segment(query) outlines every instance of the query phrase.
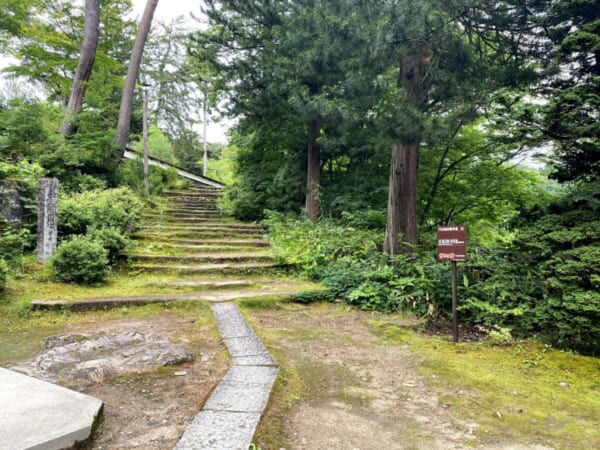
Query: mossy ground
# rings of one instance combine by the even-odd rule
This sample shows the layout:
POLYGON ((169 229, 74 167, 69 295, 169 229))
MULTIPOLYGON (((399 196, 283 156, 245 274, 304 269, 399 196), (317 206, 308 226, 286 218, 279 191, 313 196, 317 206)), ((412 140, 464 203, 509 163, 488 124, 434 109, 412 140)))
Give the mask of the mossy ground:
POLYGON ((454 344, 445 339, 420 335, 411 329, 394 324, 393 320, 371 321, 371 326, 382 344, 408 346, 410 350, 426 358, 420 366, 420 373, 427 377, 429 385, 440 395, 440 399, 460 418, 476 422, 479 426, 476 434, 485 444, 505 439, 534 441, 554 448, 583 449, 600 448, 600 360, 559 351, 532 341, 517 342, 508 346, 491 346, 484 343, 464 343, 454 344))

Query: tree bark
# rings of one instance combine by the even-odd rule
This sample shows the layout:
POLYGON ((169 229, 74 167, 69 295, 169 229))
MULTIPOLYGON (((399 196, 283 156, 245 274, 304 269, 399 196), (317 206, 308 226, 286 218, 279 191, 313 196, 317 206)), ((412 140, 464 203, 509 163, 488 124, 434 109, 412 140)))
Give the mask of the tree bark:
MULTIPOLYGON (((401 253, 411 253, 418 240, 417 211, 417 182, 419 151, 422 131, 420 123, 408 122, 404 118, 400 118, 400 125, 401 142, 393 145, 389 184, 387 222, 383 251, 391 256, 401 253)), ((431 54, 430 49, 422 46, 416 46, 407 50, 401 55, 399 67, 398 85, 403 88, 404 96, 403 101, 411 108, 416 111, 422 111, 427 99, 428 89, 427 76, 431 54)))
POLYGON ((309 218, 313 221, 319 220, 320 212, 320 148, 317 141, 320 133, 320 122, 317 120, 312 120, 309 125, 308 161, 307 168, 306 208, 309 218))
POLYGON ((100 4, 99 0, 85 0, 85 7, 84 36, 80 52, 80 56, 67 106, 65 107, 64 116, 59 132, 64 135, 72 135, 76 130, 75 120, 82 108, 84 98, 87 85, 92 73, 99 39, 100 23, 100 4))
POLYGON ((134 92, 140 65, 146 40, 150 30, 154 13, 158 4, 158 0, 148 0, 141 20, 139 26, 131 56, 122 94, 117 127, 117 135, 115 142, 119 148, 118 160, 122 159, 124 154, 128 139, 130 126, 134 92))
POLYGON ((387 224, 384 245, 384 252, 392 256, 402 253, 408 253, 412 251, 412 247, 405 245, 405 243, 416 245, 418 240, 417 221, 417 177, 419 153, 419 144, 393 144, 389 186, 387 224))

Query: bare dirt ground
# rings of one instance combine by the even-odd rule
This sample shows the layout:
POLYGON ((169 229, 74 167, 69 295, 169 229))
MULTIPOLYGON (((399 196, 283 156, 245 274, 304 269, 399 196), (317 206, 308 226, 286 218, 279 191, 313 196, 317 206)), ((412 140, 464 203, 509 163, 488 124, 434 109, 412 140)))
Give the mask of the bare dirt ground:
POLYGON ((426 385, 426 379, 418 374, 419 359, 404 346, 379 345, 367 322, 373 317, 369 313, 348 312, 330 307, 306 307, 286 306, 278 310, 249 310, 248 314, 256 331, 285 368, 283 380, 272 395, 270 403, 255 439, 263 450, 272 449, 441 449, 483 448, 488 449, 543 449, 538 445, 500 442, 481 445, 476 435, 477 424, 460 420, 452 415, 450 405, 445 405, 426 385))
POLYGON ((153 373, 133 374, 119 377, 102 383, 86 382, 63 382, 59 384, 101 399, 104 403, 104 416, 92 442, 88 445, 88 449, 172 449, 184 431, 201 408, 205 401, 224 375, 229 364, 223 344, 212 328, 197 321, 197 316, 191 315, 187 317, 166 312, 158 316, 152 316, 139 319, 120 319, 79 324, 67 327, 63 333, 85 333, 135 331, 159 334, 189 347, 196 355, 195 361, 174 367, 160 369, 153 373))

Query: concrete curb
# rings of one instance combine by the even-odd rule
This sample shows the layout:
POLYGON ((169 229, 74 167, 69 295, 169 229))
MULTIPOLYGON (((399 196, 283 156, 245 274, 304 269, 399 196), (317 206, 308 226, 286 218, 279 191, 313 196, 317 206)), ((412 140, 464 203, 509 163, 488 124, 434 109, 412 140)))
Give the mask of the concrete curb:
POLYGON ((98 399, 0 367, 0 450, 40 449, 51 450, 70 448, 89 439, 102 413, 103 403, 98 399))
POLYGON ((190 301, 214 303, 230 302, 233 300, 238 300, 257 299, 275 297, 294 298, 301 291, 290 289, 285 290, 255 290, 242 293, 216 292, 207 292, 179 294, 163 294, 127 297, 116 297, 94 298, 79 301, 55 300, 39 299, 31 302, 32 308, 36 310, 57 310, 86 311, 100 309, 105 309, 124 306, 140 306, 157 303, 164 303, 180 301, 190 301))

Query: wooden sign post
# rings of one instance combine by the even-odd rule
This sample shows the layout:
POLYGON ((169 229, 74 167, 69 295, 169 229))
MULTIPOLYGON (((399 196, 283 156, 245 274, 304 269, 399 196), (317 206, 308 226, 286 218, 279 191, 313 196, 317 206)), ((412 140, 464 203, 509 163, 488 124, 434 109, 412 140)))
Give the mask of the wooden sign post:
POLYGON ((441 261, 451 261, 452 269, 452 304, 453 326, 453 341, 458 343, 458 320, 457 311, 458 297, 457 274, 457 262, 465 262, 467 258, 466 229, 465 225, 457 225, 455 226, 439 226, 437 230, 437 247, 438 259, 441 261))

